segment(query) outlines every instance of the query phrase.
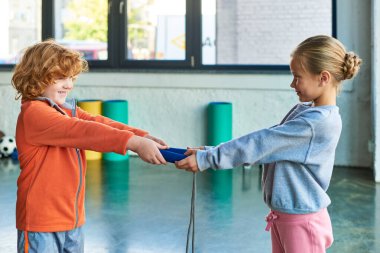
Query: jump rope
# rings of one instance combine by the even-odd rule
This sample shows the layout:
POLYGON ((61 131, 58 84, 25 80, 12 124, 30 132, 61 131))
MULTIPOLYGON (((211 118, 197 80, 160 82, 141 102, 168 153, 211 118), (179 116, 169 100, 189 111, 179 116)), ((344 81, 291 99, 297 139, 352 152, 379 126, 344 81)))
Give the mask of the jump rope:
MULTIPOLYGON (((191 252, 194 253, 195 245, 195 210, 196 188, 196 174, 194 171, 193 173, 192 185, 191 204, 189 222, 187 234, 186 249, 186 253, 189 253, 189 246, 190 236, 191 238, 191 252)), ((160 150, 161 153, 167 162, 169 162, 173 163, 177 161, 181 160, 187 157, 183 154, 186 152, 186 149, 174 148, 170 148, 165 150, 160 150)))
POLYGON ((192 238, 192 248, 191 246, 192 251, 190 252, 194 253, 195 239, 195 209, 196 187, 196 174, 197 173, 193 172, 192 192, 191 199, 191 206, 189 222, 188 230, 187 235, 186 249, 186 253, 188 253, 189 246, 190 232, 191 230, 192 238))
MULTIPOLYGON (((187 230, 186 251, 186 253, 189 253, 189 248, 190 232, 191 230, 191 252, 194 253, 195 237, 195 225, 194 227, 195 219, 195 198, 196 180, 196 176, 194 171, 193 174, 193 188, 191 194, 191 202, 190 213, 189 226, 187 230)), ((186 158, 185 151, 186 153, 186 149, 180 148, 170 148, 168 149, 160 149, 160 151, 162 155, 168 163, 169 162, 174 163, 174 162, 179 161, 185 158, 186 158)), ((74 118, 76 115, 76 103, 74 98, 72 102, 72 107, 71 111, 74 118)))
MULTIPOLYGON (((196 174, 194 171, 193 173, 192 189, 191 202, 191 206, 189 222, 188 231, 187 233, 186 252, 187 253, 189 252, 189 249, 190 231, 192 235, 192 243, 191 252, 194 253, 195 239, 195 212, 196 178, 196 174)), ((186 149, 174 148, 170 148, 165 150, 160 150, 161 154, 162 154, 166 161, 173 163, 177 161, 181 160, 187 157, 183 154, 187 151, 186 149)), ((76 102, 73 98, 72 105, 72 116, 76 118, 76 102)))

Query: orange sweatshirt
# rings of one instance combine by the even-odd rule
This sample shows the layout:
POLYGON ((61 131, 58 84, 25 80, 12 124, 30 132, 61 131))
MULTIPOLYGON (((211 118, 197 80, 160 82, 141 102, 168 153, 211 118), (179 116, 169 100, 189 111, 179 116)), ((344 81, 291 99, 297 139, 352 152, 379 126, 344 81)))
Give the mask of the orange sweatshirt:
POLYGON ((17 182, 16 227, 20 230, 39 232, 53 232, 70 230, 85 224, 85 211, 84 206, 86 163, 84 150, 92 150, 100 152, 114 152, 122 154, 126 153, 128 139, 134 135, 145 136, 147 132, 134 128, 99 115, 95 116, 89 114, 79 108, 75 108, 76 118, 72 114, 72 109, 65 103, 66 108, 58 106, 48 99, 41 100, 22 101, 21 109, 16 126, 16 139, 21 171, 17 182))

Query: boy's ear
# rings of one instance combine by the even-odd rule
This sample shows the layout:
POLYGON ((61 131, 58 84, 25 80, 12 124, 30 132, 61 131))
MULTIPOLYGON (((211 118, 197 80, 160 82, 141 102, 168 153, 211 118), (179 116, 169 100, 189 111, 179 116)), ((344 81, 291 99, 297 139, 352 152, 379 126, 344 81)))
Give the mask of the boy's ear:
POLYGON ((330 82, 331 78, 331 74, 327 71, 322 71, 320 74, 320 85, 318 85, 322 87, 328 84, 330 82))

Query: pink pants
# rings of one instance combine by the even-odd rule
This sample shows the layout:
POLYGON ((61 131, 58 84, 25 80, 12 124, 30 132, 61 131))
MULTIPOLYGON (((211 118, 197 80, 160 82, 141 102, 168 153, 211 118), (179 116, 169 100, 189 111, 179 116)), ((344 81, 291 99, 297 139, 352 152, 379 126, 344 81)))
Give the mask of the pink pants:
POLYGON ((309 214, 288 214, 276 211, 271 211, 266 219, 267 223, 267 231, 271 230, 272 249, 272 253, 325 253, 326 249, 330 247, 333 241, 333 237, 331 221, 327 209, 325 208, 318 212, 309 214))

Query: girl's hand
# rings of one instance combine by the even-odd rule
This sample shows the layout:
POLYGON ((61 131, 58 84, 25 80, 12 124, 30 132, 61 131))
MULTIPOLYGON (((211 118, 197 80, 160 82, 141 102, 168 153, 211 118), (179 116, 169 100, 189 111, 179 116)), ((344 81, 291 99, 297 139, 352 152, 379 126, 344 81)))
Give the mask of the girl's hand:
POLYGON ((149 135, 143 136, 146 138, 156 142, 162 145, 163 146, 165 147, 161 148, 162 149, 167 149, 168 147, 168 145, 162 140, 156 137, 152 136, 148 134, 149 135))
POLYGON ((158 165, 161 164, 166 164, 166 162, 159 150, 160 149, 164 149, 168 146, 164 146, 159 143, 147 138, 140 137, 135 135, 130 138, 128 142, 128 149, 137 153, 142 160, 149 163, 158 165))
POLYGON ((188 149, 185 154, 189 156, 188 157, 182 160, 178 161, 175 162, 175 166, 179 169, 183 169, 190 172, 198 172, 199 170, 196 158, 196 150, 188 149))
POLYGON ((200 150, 204 150, 205 148, 204 146, 201 146, 197 147, 187 147, 187 150, 184 154, 188 156, 192 154, 194 152, 192 151, 200 150))

